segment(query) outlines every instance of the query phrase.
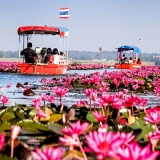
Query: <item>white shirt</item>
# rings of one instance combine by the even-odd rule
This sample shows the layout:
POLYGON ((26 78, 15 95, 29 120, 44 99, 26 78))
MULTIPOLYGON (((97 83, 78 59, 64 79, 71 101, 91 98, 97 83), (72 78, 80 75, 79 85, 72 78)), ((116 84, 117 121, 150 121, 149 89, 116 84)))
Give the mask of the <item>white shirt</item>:
POLYGON ((53 64, 59 64, 59 55, 54 55, 54 60, 53 64))

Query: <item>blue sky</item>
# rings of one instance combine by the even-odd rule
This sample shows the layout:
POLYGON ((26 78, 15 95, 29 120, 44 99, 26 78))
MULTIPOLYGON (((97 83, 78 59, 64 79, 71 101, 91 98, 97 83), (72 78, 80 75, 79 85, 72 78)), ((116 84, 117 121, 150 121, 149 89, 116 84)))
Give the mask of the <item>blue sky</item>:
MULTIPOLYGON (((69 43, 69 50, 88 51, 97 51, 101 45, 104 51, 114 51, 116 47, 123 45, 132 45, 136 46, 141 47, 142 52, 149 53, 160 53, 160 10, 159 8, 160 4, 160 0, 78 0, 9 0, 0 0, 0 49, 5 51, 10 50, 14 51, 18 50, 19 46, 18 40, 17 29, 19 26, 30 25, 47 25, 52 26, 65 27, 69 28, 70 32, 69 43), (63 20, 59 18, 59 9, 63 7, 69 7, 70 20, 63 20), (138 41, 139 38, 143 38, 141 42, 138 41)), ((32 36, 31 41, 33 43, 33 47, 49 47, 53 48, 55 47, 59 47, 59 36, 32 36)))

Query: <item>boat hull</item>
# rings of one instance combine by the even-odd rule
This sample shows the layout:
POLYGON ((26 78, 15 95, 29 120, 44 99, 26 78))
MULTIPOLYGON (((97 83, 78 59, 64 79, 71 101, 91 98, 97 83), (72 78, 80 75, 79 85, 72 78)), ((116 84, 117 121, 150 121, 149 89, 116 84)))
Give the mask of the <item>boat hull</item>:
POLYGON ((66 74, 67 69, 67 65, 51 64, 42 64, 44 63, 36 64, 20 63, 19 62, 18 66, 20 70, 20 73, 23 74, 44 74, 55 75, 66 74))
POLYGON ((116 63, 115 66, 115 68, 120 69, 132 69, 141 68, 142 66, 142 64, 130 64, 126 63, 124 64, 120 64, 116 63))

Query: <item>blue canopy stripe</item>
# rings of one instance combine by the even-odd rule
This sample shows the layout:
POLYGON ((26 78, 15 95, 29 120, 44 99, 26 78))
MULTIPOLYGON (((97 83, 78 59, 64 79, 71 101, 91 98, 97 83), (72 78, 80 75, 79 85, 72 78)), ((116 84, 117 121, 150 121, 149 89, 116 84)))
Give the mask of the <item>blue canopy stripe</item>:
POLYGON ((124 45, 126 46, 122 46, 118 48, 118 52, 124 51, 128 51, 133 50, 135 54, 136 53, 141 53, 141 51, 138 47, 134 46, 128 46, 124 45))

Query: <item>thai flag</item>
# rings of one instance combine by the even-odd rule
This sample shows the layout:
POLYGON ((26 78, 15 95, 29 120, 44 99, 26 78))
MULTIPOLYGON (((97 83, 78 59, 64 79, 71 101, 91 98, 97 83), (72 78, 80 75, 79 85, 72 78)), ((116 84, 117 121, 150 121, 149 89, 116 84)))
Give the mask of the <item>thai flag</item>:
POLYGON ((62 8, 59 10, 60 14, 60 18, 63 19, 68 19, 69 17, 69 8, 68 7, 66 8, 62 8))
POLYGON ((101 52, 102 51, 102 47, 99 47, 99 51, 101 52))

